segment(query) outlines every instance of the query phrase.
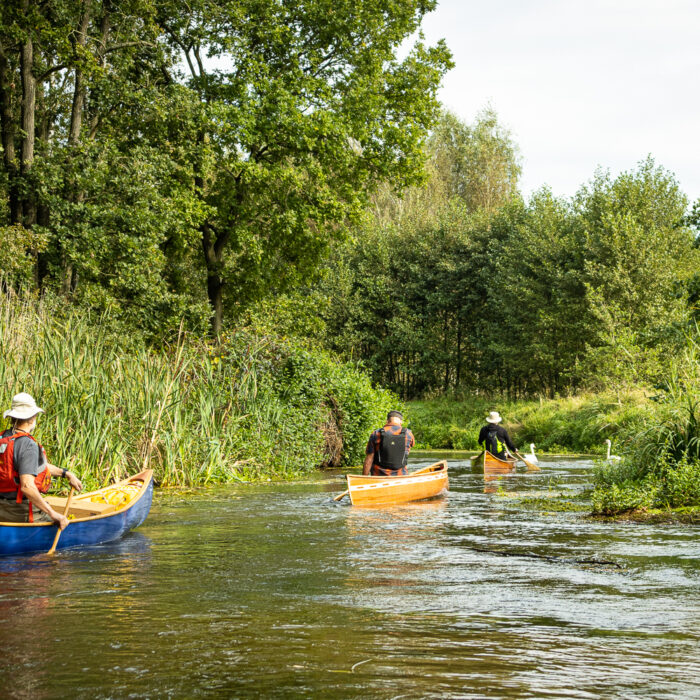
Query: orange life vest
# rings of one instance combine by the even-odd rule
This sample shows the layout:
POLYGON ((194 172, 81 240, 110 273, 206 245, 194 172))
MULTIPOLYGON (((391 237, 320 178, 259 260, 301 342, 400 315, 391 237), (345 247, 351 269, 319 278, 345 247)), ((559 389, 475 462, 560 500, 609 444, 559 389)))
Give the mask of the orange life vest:
MULTIPOLYGON (((0 438, 0 493, 16 493, 16 502, 21 503, 23 499, 19 474, 14 464, 14 449, 16 438, 27 437, 37 443, 44 459, 44 463, 47 463, 46 454, 44 449, 31 434, 21 431, 17 431, 11 435, 0 438)), ((39 474, 34 477, 34 482, 40 493, 47 493, 49 489, 51 480, 51 474, 47 466, 39 474)), ((29 502, 29 522, 33 522, 32 502, 29 502)))

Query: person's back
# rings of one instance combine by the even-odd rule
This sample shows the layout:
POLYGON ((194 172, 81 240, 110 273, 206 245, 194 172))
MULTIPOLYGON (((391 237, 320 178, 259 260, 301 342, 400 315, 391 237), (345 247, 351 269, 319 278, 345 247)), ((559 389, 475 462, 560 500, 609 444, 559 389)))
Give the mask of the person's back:
POLYGON ((406 467, 408 455, 412 446, 416 443, 410 430, 402 427, 403 415, 397 411, 390 411, 387 417, 387 422, 384 427, 374 431, 370 437, 367 445, 365 462, 363 466, 363 474, 367 475, 371 474, 375 476, 396 476, 408 473, 406 467))
POLYGON ((516 449, 508 433, 504 427, 499 424, 502 419, 497 411, 492 411, 486 419, 486 425, 481 428, 478 439, 479 445, 497 458, 505 460, 508 455, 507 449, 514 453, 516 449))

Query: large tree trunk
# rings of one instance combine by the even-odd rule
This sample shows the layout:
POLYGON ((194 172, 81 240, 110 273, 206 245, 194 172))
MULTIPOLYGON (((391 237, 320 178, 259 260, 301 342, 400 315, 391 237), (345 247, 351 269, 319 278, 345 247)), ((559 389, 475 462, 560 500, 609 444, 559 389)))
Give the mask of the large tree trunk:
MULTIPOLYGON (((69 145, 74 147, 79 144, 83 125, 85 97, 85 89, 83 69, 78 65, 75 70, 74 79, 74 86, 68 139, 69 145)), ((65 245, 61 245, 62 282, 61 287, 64 295, 68 296, 75 291, 77 280, 74 266, 65 245)), ((77 35, 76 46, 83 50, 86 45, 88 29, 90 21, 90 0, 85 0, 82 4, 83 10, 80 26, 77 35)), ((85 193, 77 185, 71 195, 72 202, 79 204, 85 199, 85 193)), ((106 41, 106 34, 103 34, 102 51, 106 41)))
POLYGON ((24 191, 21 198, 22 204, 22 217, 24 226, 28 228, 32 227, 36 221, 36 203, 33 187, 29 186, 29 178, 34 159, 35 141, 36 85, 36 80, 33 72, 34 60, 34 50, 33 41, 30 36, 22 46, 20 66, 22 83, 22 140, 20 170, 20 174, 24 183, 24 191))
POLYGON ((221 334, 223 322, 223 282, 218 274, 209 273, 207 277, 207 286, 209 301, 212 308, 211 329, 213 337, 218 338, 221 334))
POLYGON ((224 282, 220 272, 223 254, 223 249, 214 238, 214 233, 209 224, 205 223, 201 228, 203 249, 207 272, 207 289, 209 301, 212 309, 211 326, 212 335, 215 339, 221 334, 223 322, 223 292, 224 282))
POLYGON ((16 155, 15 145, 16 131, 13 108, 13 68, 10 63, 5 47, 0 44, 0 127, 2 134, 3 158, 8 178, 9 196, 10 222, 14 224, 21 223, 21 205, 19 195, 19 170, 16 155))
MULTIPOLYGON (((37 85, 37 105, 38 123, 36 131, 36 137, 39 144, 48 144, 52 117, 47 108, 45 101, 45 94, 43 85, 40 81, 37 85)), ((43 282, 48 273, 48 257, 46 253, 39 252, 37 255, 35 276, 39 290, 43 288, 43 282)), ((47 204, 39 199, 37 199, 36 221, 37 225, 46 229, 50 223, 50 210, 47 204)))

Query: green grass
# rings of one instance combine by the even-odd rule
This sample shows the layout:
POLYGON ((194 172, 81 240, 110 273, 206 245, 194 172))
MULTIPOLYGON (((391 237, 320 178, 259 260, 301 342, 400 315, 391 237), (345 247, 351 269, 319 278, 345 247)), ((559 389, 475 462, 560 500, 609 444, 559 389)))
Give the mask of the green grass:
POLYGON ((604 454, 604 439, 609 438, 614 442, 621 433, 633 426, 641 425, 647 413, 654 408, 641 391, 621 397, 592 394, 553 400, 508 402, 476 397, 457 400, 447 397, 426 401, 414 401, 409 404, 410 427, 415 434, 419 446, 426 449, 455 449, 476 450, 478 434, 489 411, 498 410, 504 419, 503 423, 519 448, 529 449, 529 443, 535 443, 537 452, 552 452, 604 454))

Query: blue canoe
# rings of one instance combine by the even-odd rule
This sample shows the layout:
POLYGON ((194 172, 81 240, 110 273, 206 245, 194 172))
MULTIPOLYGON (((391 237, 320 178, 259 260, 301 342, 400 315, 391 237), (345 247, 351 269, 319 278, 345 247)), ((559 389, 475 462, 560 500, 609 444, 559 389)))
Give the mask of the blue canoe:
MULTIPOLYGON (((117 539, 130 530, 139 526, 146 518, 150 510, 153 493, 153 475, 150 469, 108 487, 76 496, 72 500, 69 514, 74 516, 59 538, 57 549, 98 544, 117 539), (92 502, 93 496, 98 498, 107 492, 128 486, 134 494, 129 502, 117 508, 107 503, 92 502)), ((55 523, 14 523, 0 522, 0 556, 19 555, 27 553, 46 552, 51 548, 56 532, 55 523)), ((67 498, 46 497, 56 510, 63 512, 67 498)))

